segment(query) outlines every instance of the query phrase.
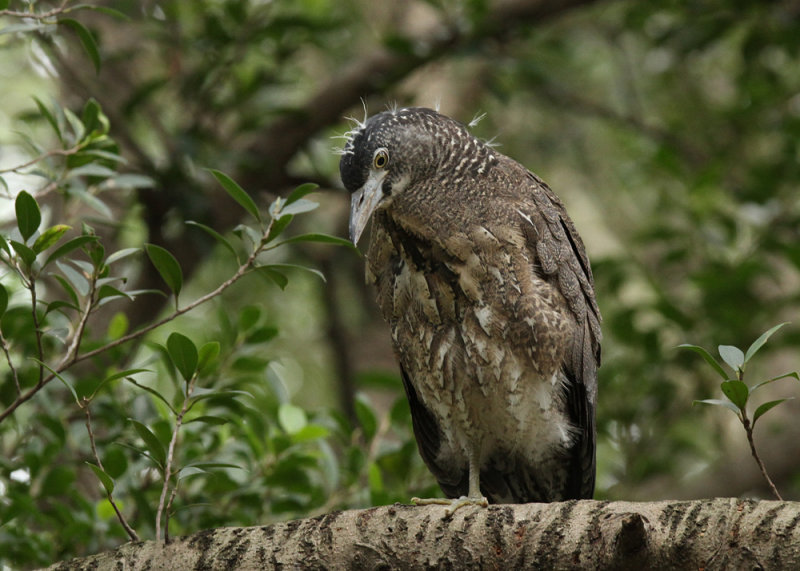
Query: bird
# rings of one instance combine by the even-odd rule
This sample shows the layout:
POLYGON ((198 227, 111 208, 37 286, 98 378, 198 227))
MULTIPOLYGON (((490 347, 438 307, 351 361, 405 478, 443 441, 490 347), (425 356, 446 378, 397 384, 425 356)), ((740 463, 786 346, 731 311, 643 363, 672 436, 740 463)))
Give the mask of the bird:
POLYGON ((366 260, 366 279, 376 287, 378 305, 389 328, 411 414, 413 430, 421 456, 447 498, 413 499, 416 504, 445 503, 449 514, 466 505, 542 502, 592 498, 595 484, 597 373, 600 364, 601 322, 589 260, 582 241, 563 204, 546 183, 522 165, 471 134, 467 126, 430 108, 411 107, 387 110, 360 121, 346 134, 340 160, 341 182, 351 194, 349 237, 356 245, 371 220, 366 260))

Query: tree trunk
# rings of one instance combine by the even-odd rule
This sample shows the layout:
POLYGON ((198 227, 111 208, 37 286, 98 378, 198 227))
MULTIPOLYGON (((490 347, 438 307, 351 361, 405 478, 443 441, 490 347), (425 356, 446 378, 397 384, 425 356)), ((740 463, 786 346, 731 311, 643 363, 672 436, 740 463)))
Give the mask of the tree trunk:
POLYGON ((411 568, 478 569, 800 569, 800 502, 759 501, 721 498, 680 502, 626 502, 572 501, 551 504, 495 505, 486 508, 466 507, 447 518, 443 507, 396 505, 333 513, 323 516, 260 527, 214 529, 175 539, 167 546, 152 541, 126 544, 113 551, 51 566, 49 570, 176 569, 199 569, 208 570, 293 568, 324 569, 407 569, 411 568))

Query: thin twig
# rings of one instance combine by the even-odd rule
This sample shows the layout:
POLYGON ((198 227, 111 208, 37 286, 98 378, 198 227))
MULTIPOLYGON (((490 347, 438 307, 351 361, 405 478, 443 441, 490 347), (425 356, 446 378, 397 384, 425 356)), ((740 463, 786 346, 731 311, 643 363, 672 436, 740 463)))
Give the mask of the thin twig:
POLYGON ((18 373, 16 368, 11 357, 8 343, 5 338, 1 329, 0 331, 0 345, 4 353, 16 387, 17 395, 21 395, 22 390, 20 385, 18 373))
POLYGON ((40 387, 46 384, 44 373, 44 367, 43 363, 45 359, 42 338, 42 333, 40 329, 40 325, 37 313, 37 303, 36 282, 32 275, 28 287, 31 293, 32 311, 32 319, 37 348, 37 354, 40 361, 39 366, 39 380, 36 386, 40 387))
POLYGON ((91 278, 89 291, 86 297, 86 305, 80 317, 78 325, 74 331, 72 340, 66 353, 56 368, 56 370, 60 372, 64 370, 64 365, 72 360, 78 353, 85 328, 91 313, 94 308, 95 300, 96 287, 98 276, 96 267, 91 278))
POLYGON ((21 18, 27 18, 37 20, 46 20, 67 12, 71 10, 68 6, 69 0, 63 0, 62 4, 58 7, 42 13, 29 12, 25 12, 13 10, 0 10, 0 16, 7 16, 21 18))
MULTIPOLYGON (((169 446, 164 469, 164 481, 161 493, 156 517, 155 536, 157 542, 161 537, 160 529, 164 511, 167 492, 169 488, 173 460, 179 432, 184 417, 188 410, 191 401, 191 397, 196 379, 196 375, 194 375, 188 385, 186 395, 181 410, 176 419, 175 425, 169 446)), ((170 503, 172 502, 172 498, 170 498, 170 503)))
MULTIPOLYGON (((98 467, 104 472, 106 472, 98 453, 95 442, 93 431, 91 427, 91 418, 89 406, 90 401, 84 397, 81 407, 85 411, 86 420, 85 422, 90 441, 91 450, 98 467)), ((132 541, 139 541, 139 536, 135 531, 128 523, 113 498, 112 492, 106 488, 107 498, 114 510, 118 519, 132 541)))
POLYGON ((772 492, 779 501, 783 501, 783 499, 777 488, 768 474, 764 464, 757 452, 756 449, 753 437, 753 426, 747 416, 743 414, 740 419, 745 429, 748 442, 750 446, 751 453, 757 463, 762 474, 766 480, 772 492))
POLYGON ((85 144, 80 144, 68 149, 52 149, 22 164, 13 167, 9 167, 4 169, 0 169, 0 174, 11 173, 16 173, 21 170, 33 165, 43 160, 52 156, 64 156, 64 157, 73 155, 79 152, 84 148, 85 144))

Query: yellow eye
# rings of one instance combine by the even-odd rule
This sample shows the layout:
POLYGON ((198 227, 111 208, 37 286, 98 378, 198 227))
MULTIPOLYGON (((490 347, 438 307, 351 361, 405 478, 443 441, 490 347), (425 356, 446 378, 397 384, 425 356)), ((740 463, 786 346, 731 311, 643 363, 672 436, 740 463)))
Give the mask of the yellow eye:
POLYGON ((373 164, 376 169, 383 169, 388 163, 388 152, 384 149, 380 149, 374 154, 373 164))

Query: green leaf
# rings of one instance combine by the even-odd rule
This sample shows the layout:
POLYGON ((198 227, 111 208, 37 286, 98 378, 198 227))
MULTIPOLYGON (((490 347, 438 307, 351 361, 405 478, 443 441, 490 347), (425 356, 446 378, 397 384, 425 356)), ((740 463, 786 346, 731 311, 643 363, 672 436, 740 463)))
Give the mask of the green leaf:
POLYGON ((305 442, 327 438, 330 434, 330 429, 324 426, 313 424, 308 424, 292 435, 292 440, 295 442, 305 442))
POLYGON ((738 347, 727 345, 720 345, 718 348, 719 353, 724 362, 730 366, 735 372, 742 368, 745 360, 744 354, 738 347))
POLYGON ((9 297, 6 288, 0 283, 0 318, 4 314, 8 306, 9 297))
POLYGON ((323 282, 327 282, 324 276, 320 271, 313 268, 295 264, 282 264, 271 264, 262 266, 258 266, 259 269, 263 268, 267 268, 281 272, 288 270, 302 270, 313 274, 320 278, 323 282))
POLYGON ((98 47, 95 39, 93 35, 83 24, 76 20, 69 18, 62 18, 57 22, 71 28, 75 31, 84 49, 89 56, 95 68, 95 71, 99 73, 101 63, 98 47))
POLYGON ((294 434, 303 429, 307 424, 307 417, 304 410, 290 403, 284 403, 280 405, 278 412, 278 419, 281 426, 287 433, 294 434))
POLYGON ((162 470, 166 462, 166 450, 164 446, 155 434, 146 426, 140 422, 133 419, 129 419, 139 436, 143 441, 148 452, 162 470))
POLYGON ((781 328, 790 322, 783 322, 771 328, 765 332, 754 341, 747 350, 744 357, 744 362, 746 363, 754 356, 773 334, 781 328))
POLYGON ((773 382, 779 380, 790 377, 800 381, 800 375, 796 372, 791 372, 779 375, 758 383, 749 389, 751 393, 757 389, 762 386, 773 382))
POLYGON ((115 252, 108 256, 108 257, 105 261, 106 265, 110 265, 113 263, 123 259, 137 253, 141 251, 141 248, 135 247, 130 248, 126 248, 115 252))
POLYGON ((11 251, 8 243, 5 237, 1 235, 0 236, 0 249, 1 249, 9 256, 11 256, 11 251))
POLYGON ((56 225, 45 230, 35 241, 32 248, 34 253, 38 254, 51 247, 56 244, 71 227, 66 225, 56 225))
POLYGON ((728 400, 714 399, 704 399, 702 400, 694 400, 692 405, 704 404, 716 406, 723 406, 731 410, 735 413, 739 414, 739 410, 733 403, 728 400))
POLYGON ((37 256, 35 252, 30 248, 24 244, 14 240, 10 241, 12 247, 27 268, 31 268, 35 261, 37 256))
POLYGON ((43 266, 43 267, 73 251, 91 242, 96 242, 99 238, 96 236, 86 235, 82 235, 71 239, 61 245, 48 256, 43 266))
POLYGON ((298 200, 311 193, 316 191, 318 189, 318 185, 314 183, 306 183, 300 185, 293 190, 286 199, 283 206, 290 205, 298 200))
POLYGON ((287 215, 294 215, 312 211, 319 207, 319 203, 304 199, 297 199, 294 203, 290 204, 284 201, 279 210, 280 216, 287 215))
POLYGON ((749 395, 749 390, 747 386, 744 382, 737 380, 727 380, 722 382, 720 386, 723 392, 730 400, 733 404, 741 410, 745 409, 749 395))
POLYGON ((787 400, 791 400, 795 397, 789 397, 766 402, 760 405, 754 412, 752 424, 755 426, 756 421, 765 413, 783 402, 787 400))
POLYGON ((36 232, 41 222, 41 213, 38 204, 32 195, 23 190, 17 196, 15 203, 15 208, 17 221, 17 225, 24 242, 27 242, 30 237, 36 232))
POLYGON ((169 401, 162 395, 156 390, 150 387, 141 384, 134 379, 126 375, 125 380, 129 381, 130 383, 147 392, 151 394, 157 398, 168 407, 173 414, 177 414, 177 413, 169 401))
POLYGON ((690 344, 682 344, 677 346, 677 348, 685 348, 693 351, 701 355, 706 361, 723 379, 727 379, 728 375, 722 367, 710 353, 702 347, 690 344))
POLYGON ((230 251, 237 263, 240 263, 238 253, 231 243, 223 236, 211 227, 194 221, 186 221, 187 225, 196 227, 203 230, 215 239, 229 251, 230 251))
POLYGON ((261 223, 262 217, 256 204, 249 194, 236 183, 232 178, 218 170, 211 169, 209 170, 230 196, 246 210, 257 220, 261 223))
POLYGON ((367 399, 363 394, 358 394, 355 403, 355 409, 356 415, 363 430, 367 441, 371 441, 377 433, 378 422, 375 414, 367 399))
POLYGON ((86 296, 89 291, 89 283, 85 275, 64 263, 57 261, 56 265, 59 269, 69 281, 69 282, 81 296, 86 296))
POLYGON ((219 416, 204 415, 193 418, 184 421, 184 424, 198 422, 206 424, 213 426, 217 426, 226 424, 230 422, 230 420, 219 416))
POLYGON ((302 242, 311 242, 324 243, 345 246, 351 249, 357 249, 349 239, 342 238, 322 233, 308 233, 295 236, 280 242, 272 246, 273 249, 286 244, 302 242))
POLYGON ((102 484, 106 491, 108 495, 112 494, 114 489, 114 481, 103 469, 96 465, 87 461, 86 463, 92 470, 98 478, 102 484))
MULTIPOLYGON (((129 299, 132 299, 129 294, 107 284, 104 284, 98 289, 97 294, 97 301, 109 300, 117 297, 125 297, 129 299)), ((104 304, 98 304, 99 306, 104 304)))
POLYGON ((76 403, 80 408, 81 402, 75 389, 65 378, 52 368, 48 365, 42 361, 34 357, 30 357, 30 359, 45 368, 67 387, 76 403))
POLYGON ((201 374, 208 373, 207 369, 212 365, 214 361, 220 353, 220 343, 216 341, 204 343, 200 348, 198 354, 198 360, 197 369, 201 374))
POLYGON ((33 98, 38 108, 40 113, 48 122, 60 141, 63 142, 63 138, 61 130, 59 123, 51 112, 44 104, 41 100, 34 96, 33 98))
POLYGON ((194 343, 187 337, 177 332, 173 332, 168 338, 167 343, 167 349, 173 363, 180 372, 186 382, 190 381, 197 369, 198 359, 198 352, 194 343))
POLYGON ((154 244, 146 244, 145 249, 151 261, 169 288, 177 298, 182 287, 183 279, 181 267, 176 259, 170 252, 163 248, 154 244))
POLYGON ((273 221, 270 231, 267 237, 264 242, 265 244, 270 242, 280 235, 286 228, 290 224, 293 219, 293 215, 285 215, 273 221))
POLYGON ((283 290, 288 283, 288 278, 282 273, 274 269, 270 266, 262 266, 255 269, 260 274, 266 277, 270 280, 276 284, 283 290))

